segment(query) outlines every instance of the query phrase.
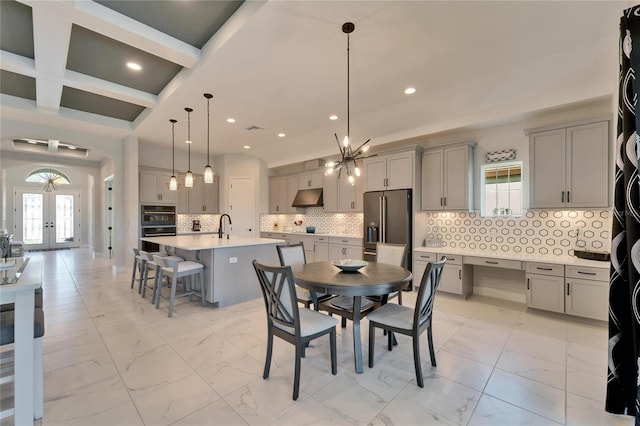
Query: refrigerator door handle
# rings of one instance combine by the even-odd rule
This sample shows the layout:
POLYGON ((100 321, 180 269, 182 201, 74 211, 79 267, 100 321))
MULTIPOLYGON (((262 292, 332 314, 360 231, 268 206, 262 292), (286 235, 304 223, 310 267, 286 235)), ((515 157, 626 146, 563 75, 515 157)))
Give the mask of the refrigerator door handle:
POLYGON ((385 229, 385 225, 383 211, 383 204, 384 204, 383 200, 384 196, 380 196, 379 199, 379 219, 380 223, 379 226, 379 230, 378 241, 383 242, 384 242, 385 229))
POLYGON ((385 196, 384 195, 381 197, 382 201, 382 218, 381 223, 383 223, 383 230, 380 240, 384 243, 386 243, 386 239, 387 211, 387 200, 385 196))

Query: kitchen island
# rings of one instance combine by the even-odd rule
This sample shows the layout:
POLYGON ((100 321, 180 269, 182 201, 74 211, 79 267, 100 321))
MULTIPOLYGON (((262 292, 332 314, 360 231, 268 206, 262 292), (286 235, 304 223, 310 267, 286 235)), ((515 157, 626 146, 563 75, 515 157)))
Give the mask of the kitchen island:
POLYGON ((257 277, 252 265, 254 259, 261 263, 269 265, 279 265, 276 245, 285 243, 284 240, 261 238, 219 238, 214 234, 194 235, 186 235, 155 237, 144 237, 140 240, 159 244, 162 251, 204 264, 206 296, 207 301, 219 307, 223 307, 262 297, 257 277))

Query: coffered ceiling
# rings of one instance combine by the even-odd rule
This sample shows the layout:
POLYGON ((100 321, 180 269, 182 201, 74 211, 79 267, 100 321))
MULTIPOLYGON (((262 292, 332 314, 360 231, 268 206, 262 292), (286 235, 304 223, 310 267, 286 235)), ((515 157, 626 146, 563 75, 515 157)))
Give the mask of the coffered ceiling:
MULTIPOLYGON (((192 151, 206 153, 206 92, 212 93, 212 153, 247 153, 261 157, 271 166, 336 154, 334 134, 346 134, 346 36, 341 31, 342 22, 353 21, 356 28, 351 35, 350 132, 355 143, 371 138, 373 146, 537 112, 610 96, 616 91, 618 20, 629 2, 605 1, 540 1, 536 2, 440 1, 243 1, 224 0, 106 1, 72 0, 58 1, 2 0, 0 4, 0 119, 20 123, 21 134, 2 133, 2 150, 14 149, 13 139, 44 138, 59 140, 58 135, 31 135, 31 125, 46 122, 53 129, 83 129, 84 133, 122 137, 134 135, 145 145, 171 146, 169 118, 177 118, 176 139, 186 139, 186 107, 192 107, 192 151), (142 68, 135 72, 125 65, 133 61, 142 68), (402 92, 411 85, 417 89, 412 96, 402 92)), ((66 141, 81 146, 82 140, 66 141)))

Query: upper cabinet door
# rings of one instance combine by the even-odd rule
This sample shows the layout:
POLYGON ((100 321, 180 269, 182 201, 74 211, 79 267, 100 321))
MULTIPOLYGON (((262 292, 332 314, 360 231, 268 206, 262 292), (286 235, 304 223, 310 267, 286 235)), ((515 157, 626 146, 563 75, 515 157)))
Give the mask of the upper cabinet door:
POLYGON ((422 210, 441 210, 444 208, 443 201, 444 182, 443 161, 443 149, 435 149, 433 150, 425 151, 423 155, 422 166, 422 199, 421 206, 422 210))
POLYGON ((298 174, 298 190, 317 188, 323 188, 323 172, 320 170, 313 170, 315 171, 306 172, 298 174))
POLYGON ((386 189, 385 185, 386 179, 386 169, 387 165, 385 156, 377 156, 363 160, 363 171, 364 191, 374 191, 386 189))
POLYGON ((269 213, 281 213, 280 209, 280 184, 283 178, 279 177, 270 177, 269 180, 269 213))
POLYGON ((164 173, 162 172, 158 174, 158 190, 162 203, 175 204, 177 203, 177 191, 173 191, 169 190, 169 182, 171 177, 171 173, 164 173))
POLYGON ((332 174, 324 176, 323 183, 323 204, 324 212, 329 213, 333 213, 338 212, 338 184, 337 173, 332 173, 332 174))
POLYGON ((472 188, 470 188, 470 168, 470 147, 467 145, 458 147, 446 148, 443 150, 444 156, 444 187, 443 200, 444 208, 448 210, 469 210, 471 201, 472 188))
POLYGON ((148 171, 140 171, 140 192, 139 197, 141 203, 155 203, 159 202, 158 183, 158 176, 156 172, 148 171))
POLYGON ((203 183, 204 195, 204 201, 205 213, 219 213, 219 176, 215 174, 214 178, 214 182, 210 184, 208 183, 203 183))
POLYGON ((295 213, 297 211, 295 207, 292 207, 292 205, 298 190, 298 175, 289 175, 291 176, 286 176, 285 181, 285 185, 286 189, 285 194, 285 212, 295 213))
POLYGON ((392 190, 395 189, 409 189, 413 187, 414 161, 414 153, 403 153, 387 155, 386 158, 387 163, 386 170, 386 175, 387 179, 386 184, 386 189, 392 190))
POLYGON ((193 214, 197 214, 204 213, 204 196, 203 181, 202 176, 198 175, 193 175, 194 186, 191 188, 186 188, 188 195, 189 208, 189 212, 193 214))
POLYGON ((560 208, 565 206, 565 193, 566 133, 564 128, 543 132, 530 134, 530 162, 531 166, 530 181, 530 208, 560 208))
POLYGON ((568 207, 607 207, 609 203, 609 166, 608 121, 567 128, 566 202, 568 207))

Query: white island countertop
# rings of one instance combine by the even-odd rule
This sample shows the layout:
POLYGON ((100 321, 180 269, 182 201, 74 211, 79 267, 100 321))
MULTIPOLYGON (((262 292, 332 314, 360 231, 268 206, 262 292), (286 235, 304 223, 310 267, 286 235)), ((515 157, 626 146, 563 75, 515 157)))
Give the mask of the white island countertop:
POLYGON ((191 234, 185 235, 154 237, 144 237, 140 240, 185 250, 201 250, 229 248, 275 244, 284 244, 284 240, 265 238, 243 238, 231 236, 228 240, 226 237, 220 238, 215 234, 206 234, 196 235, 191 234))

